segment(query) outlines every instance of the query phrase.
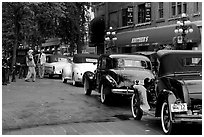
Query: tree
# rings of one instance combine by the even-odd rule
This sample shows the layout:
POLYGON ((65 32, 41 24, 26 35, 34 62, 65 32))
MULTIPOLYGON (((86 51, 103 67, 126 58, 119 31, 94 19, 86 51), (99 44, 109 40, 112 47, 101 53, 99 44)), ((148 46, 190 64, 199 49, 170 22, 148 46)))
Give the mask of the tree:
POLYGON ((22 29, 24 25, 29 25, 28 22, 29 22, 30 10, 28 6, 28 3, 18 2, 13 2, 7 3, 9 2, 3 2, 2 5, 3 9, 2 10, 2 24, 3 44, 3 49, 7 49, 8 50, 12 49, 12 57, 11 70, 13 70, 13 66, 15 65, 16 61, 16 51, 19 45, 19 43, 23 37, 22 29))
POLYGON ((60 37, 64 43, 71 43, 71 49, 75 49, 76 44, 77 46, 78 52, 81 52, 81 48, 83 45, 84 32, 85 28, 85 23, 88 17, 86 14, 87 7, 89 6, 89 3, 71 2, 12 2, 2 2, 2 32, 3 38, 2 42, 3 46, 3 49, 8 50, 12 49, 13 53, 12 68, 16 62, 16 51, 20 43, 24 42, 28 45, 33 47, 41 45, 45 40, 51 38, 56 37, 60 37))

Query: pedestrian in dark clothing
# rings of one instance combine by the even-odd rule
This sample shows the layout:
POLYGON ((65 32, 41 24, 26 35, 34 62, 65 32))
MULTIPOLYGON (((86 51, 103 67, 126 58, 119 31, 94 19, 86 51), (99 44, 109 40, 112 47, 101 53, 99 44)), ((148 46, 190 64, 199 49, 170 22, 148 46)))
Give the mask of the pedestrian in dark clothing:
POLYGON ((19 75, 19 79, 24 78, 25 78, 28 72, 28 68, 26 64, 26 55, 23 59, 22 63, 20 65, 19 75))
POLYGON ((9 79, 9 71, 8 58, 6 58, 5 55, 2 59, 2 84, 5 85, 10 84, 9 79))

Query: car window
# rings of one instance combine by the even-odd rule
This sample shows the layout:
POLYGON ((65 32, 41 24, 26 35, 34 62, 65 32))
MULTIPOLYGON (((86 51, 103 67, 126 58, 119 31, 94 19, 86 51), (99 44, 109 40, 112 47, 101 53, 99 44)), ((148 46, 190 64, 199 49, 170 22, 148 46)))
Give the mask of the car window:
POLYGON ((85 61, 86 59, 86 63, 96 63, 97 61, 97 59, 91 58, 86 58, 85 61))
POLYGON ((65 58, 57 58, 57 62, 67 62, 69 61, 65 58))
POLYGON ((146 61, 140 60, 131 59, 125 58, 118 58, 118 59, 114 61, 118 62, 113 66, 121 68, 122 67, 130 67, 145 68, 149 68, 150 70, 151 66, 149 62, 149 65, 146 61))
POLYGON ((189 58, 185 58, 184 61, 184 66, 202 66, 202 59, 200 58, 193 58, 187 57, 189 58))
POLYGON ((46 61, 47 63, 51 63, 51 57, 50 56, 46 56, 46 61))
POLYGON ((105 69, 106 67, 106 58, 102 58, 101 67, 101 69, 105 69))

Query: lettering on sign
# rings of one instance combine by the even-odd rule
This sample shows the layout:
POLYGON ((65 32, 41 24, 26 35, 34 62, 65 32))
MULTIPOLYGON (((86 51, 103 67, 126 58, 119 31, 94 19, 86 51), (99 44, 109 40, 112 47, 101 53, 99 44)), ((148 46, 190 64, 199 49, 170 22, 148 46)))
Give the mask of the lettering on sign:
POLYGON ((132 38, 131 43, 143 43, 148 41, 149 37, 147 36, 148 37, 144 37, 132 38))

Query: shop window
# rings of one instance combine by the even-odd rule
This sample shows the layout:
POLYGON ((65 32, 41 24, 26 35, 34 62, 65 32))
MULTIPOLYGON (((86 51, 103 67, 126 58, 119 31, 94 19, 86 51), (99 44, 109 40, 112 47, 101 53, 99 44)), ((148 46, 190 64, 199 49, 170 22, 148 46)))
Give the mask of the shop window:
POLYGON ((163 18, 164 17, 163 12, 164 8, 163 10, 163 2, 159 2, 159 11, 158 9, 159 13, 159 18, 163 18))
POLYGON ((122 53, 131 53, 132 51, 132 47, 123 47, 122 49, 122 53))

